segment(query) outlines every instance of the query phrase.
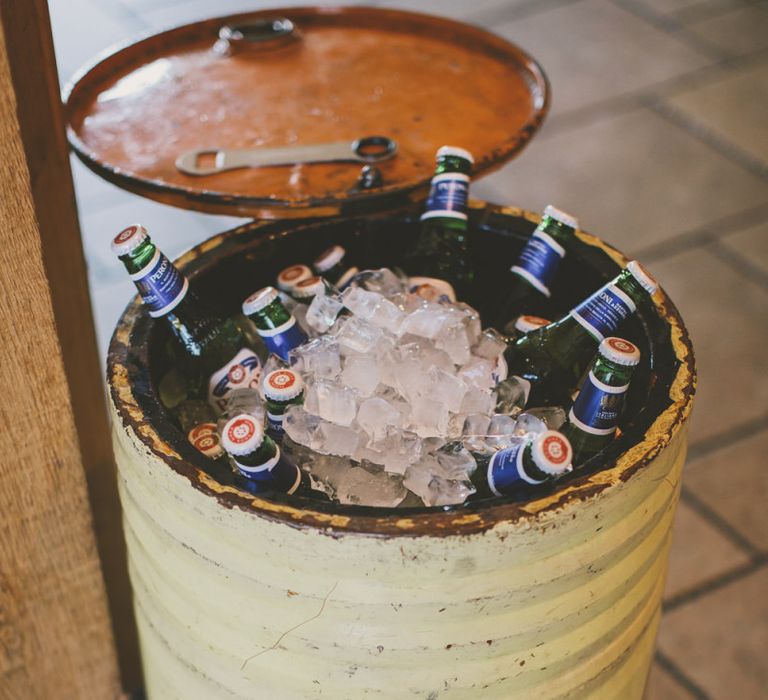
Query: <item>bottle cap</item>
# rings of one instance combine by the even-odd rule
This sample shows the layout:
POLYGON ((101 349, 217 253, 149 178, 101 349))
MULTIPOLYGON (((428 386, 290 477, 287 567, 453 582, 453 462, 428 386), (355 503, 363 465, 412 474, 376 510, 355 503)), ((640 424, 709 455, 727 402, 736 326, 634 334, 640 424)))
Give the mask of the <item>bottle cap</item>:
POLYGON ((304 387, 303 381, 300 375, 292 370, 288 369, 279 369, 271 372, 265 376, 263 383, 263 390, 264 394, 267 398, 279 401, 286 401, 294 398, 302 392, 304 387))
POLYGON ((463 148, 449 145, 444 145, 437 150, 436 158, 438 161, 441 157, 448 156, 460 157, 468 161, 472 164, 474 164, 474 157, 469 151, 463 148))
POLYGON ((630 272, 638 283, 647 291, 649 295, 653 295, 658 288, 658 284, 657 282, 638 261, 633 260, 628 263, 626 267, 630 272))
POLYGON ((634 366, 638 364, 640 360, 640 352, 636 345, 627 340, 617 337, 606 337, 601 342, 598 349, 599 354, 606 359, 619 365, 628 366, 634 366))
POLYGON ((136 249, 148 236, 147 230, 139 224, 135 224, 124 229, 114 237, 111 246, 113 253, 119 257, 126 255, 136 249))
POLYGON ((552 323, 550 320, 535 316, 529 315, 521 315, 514 321, 514 328, 521 333, 527 333, 552 323))
POLYGON ((558 209, 551 205, 547 205, 543 213, 543 217, 548 217, 554 219, 559 222, 576 230, 580 227, 577 218, 563 211, 558 209))
POLYGON ((552 430, 548 430, 535 438, 531 444, 531 455, 536 466, 544 473, 553 476, 562 474, 570 470, 573 454, 571 445, 567 438, 559 432, 552 430))
POLYGON ((325 285, 322 277, 314 276, 298 282, 293 290, 293 293, 296 298, 306 298, 313 297, 324 292, 325 289, 325 285))
POLYGON ((255 292, 245 299, 242 304, 242 311, 247 316, 263 309, 276 300, 279 295, 277 290, 273 287, 267 286, 255 292))
POLYGON ((264 429, 260 422, 252 415, 241 413, 228 420, 221 431, 221 444, 228 453, 236 457, 248 454, 259 448, 264 438, 264 429))
POLYGON ((189 440, 194 447, 203 454, 211 459, 215 459, 223 455, 224 451, 221 445, 219 435, 215 432, 211 432, 197 435, 193 440, 190 433, 189 440))
POLYGON ((312 271, 308 266, 301 264, 296 264, 283 269, 277 276, 277 285, 280 290, 290 293, 300 281, 313 277, 312 271))
POLYGON ((341 261, 346 254, 346 249, 339 245, 334 245, 326 250, 318 256, 318 258, 314 261, 313 266, 317 272, 322 273, 328 271, 341 261))

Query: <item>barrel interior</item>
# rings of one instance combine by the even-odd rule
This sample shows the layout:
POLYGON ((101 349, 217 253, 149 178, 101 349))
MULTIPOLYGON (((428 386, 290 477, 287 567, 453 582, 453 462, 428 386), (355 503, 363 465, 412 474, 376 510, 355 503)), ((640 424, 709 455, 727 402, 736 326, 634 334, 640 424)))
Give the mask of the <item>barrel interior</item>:
MULTIPOLYGON (((418 229, 418 216, 408 211, 395 214, 303 224, 249 224, 210 240, 184 256, 182 265, 198 290, 224 314, 237 314, 242 299, 257 288, 273 283, 277 270, 294 263, 310 263, 324 248, 340 242, 363 267, 396 266, 418 229)), ((642 441, 651 424, 671 405, 670 390, 681 363, 672 341, 670 318, 680 319, 668 299, 662 308, 649 304, 621 328, 621 335, 638 344, 643 357, 630 389, 619 438, 565 482, 552 487, 552 491, 575 482, 586 482, 593 473, 614 466, 622 453, 642 441)), ((182 457, 184 464, 173 464, 174 468, 206 471, 224 486, 234 486, 232 475, 225 470, 212 472, 210 463, 191 446, 160 404, 156 387, 169 365, 163 347, 171 340, 163 324, 153 322, 134 299, 116 333, 110 352, 110 366, 124 361, 134 397, 146 421, 170 448, 182 457), (121 325, 129 328, 128 343, 118 342, 121 325)), ((536 225, 536 217, 519 210, 512 212, 490 205, 471 210, 470 225, 471 256, 479 273, 469 300, 482 314, 489 298, 503 293, 509 266, 536 225)), ((622 259, 619 253, 588 236, 578 241, 561 265, 553 291, 554 304, 562 314, 617 273, 622 259)), ((323 503, 277 495, 272 499, 296 505, 304 510, 355 515, 392 516, 393 510, 323 503)), ((397 517, 428 511, 480 511, 504 504, 505 498, 439 508, 397 509, 397 517)))

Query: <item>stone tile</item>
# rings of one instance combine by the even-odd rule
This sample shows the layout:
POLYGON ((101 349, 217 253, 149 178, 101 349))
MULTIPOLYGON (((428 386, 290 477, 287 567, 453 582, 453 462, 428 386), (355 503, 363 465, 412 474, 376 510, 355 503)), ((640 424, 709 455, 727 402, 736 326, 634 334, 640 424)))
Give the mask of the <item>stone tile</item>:
MULTIPOLYGON (((766 105, 768 101, 768 61, 741 69, 712 83, 679 94, 667 101, 693 122, 713 132, 721 138, 768 165, 768 131, 765 127, 766 121, 766 105)), ((768 35, 768 29, 763 29, 763 33, 768 35)))
POLYGON ((631 255, 672 236, 701 226, 710 221, 768 201, 768 188, 762 179, 745 171, 688 133, 652 112, 643 109, 617 116, 609 117, 573 128, 551 131, 545 126, 520 157, 498 172, 473 184, 473 195, 501 203, 510 203, 541 211, 548 202, 560 206, 580 217, 584 230, 590 230, 631 255))
POLYGON ((689 25, 689 32, 725 51, 729 55, 742 55, 754 52, 768 47, 768 6, 762 5, 747 5, 739 7, 737 4, 734 9, 726 13, 707 18, 689 25))
POLYGON ((680 502, 675 519, 669 569, 665 590, 665 600, 690 590, 726 572, 749 562, 749 556, 736 546, 705 519, 684 502, 680 502))
MULTIPOLYGON (((717 259, 705 249, 697 248, 653 264, 651 270, 678 308, 692 337, 697 364, 699 381, 689 435, 691 443, 723 432, 765 413, 768 406, 768 376, 765 357, 766 325, 759 322, 768 307, 768 291, 752 282, 744 281, 735 269, 717 259)), ((728 470, 733 467, 729 459, 728 470)))
POLYGON ((727 248, 743 257, 756 267, 768 275, 768 222, 764 222, 729 235, 721 239, 720 243, 727 248))
POLYGON ((753 573, 667 614, 662 620, 659 638, 659 648, 683 670, 687 676, 713 700, 764 700, 768 686, 768 665, 765 652, 768 647, 768 567, 764 567, 753 573))
POLYGON ((143 31, 145 27, 128 13, 121 13, 118 5, 114 6, 97 0, 50 0, 49 6, 54 44, 60 79, 63 85, 76 70, 99 53, 114 44, 125 40, 143 31))
POLYGON ((676 37, 653 27, 647 22, 606 0, 586 0, 521 19, 496 25, 493 29, 530 52, 540 63, 550 79, 553 93, 552 114, 556 115, 646 87, 700 68, 710 61, 676 37))
MULTIPOLYGON (((768 454, 768 430, 690 463, 685 480, 687 488, 712 509, 747 540, 762 551, 768 552, 768 466, 765 459, 768 454)), ((768 403, 763 404, 764 413, 768 403)))
POLYGON ((707 0, 637 0, 638 5, 647 9, 660 16, 671 14, 694 7, 707 4, 707 0))
POLYGON ((692 695, 682 686, 665 670, 656 662, 652 666, 645 692, 644 700, 694 700, 694 696, 692 695))

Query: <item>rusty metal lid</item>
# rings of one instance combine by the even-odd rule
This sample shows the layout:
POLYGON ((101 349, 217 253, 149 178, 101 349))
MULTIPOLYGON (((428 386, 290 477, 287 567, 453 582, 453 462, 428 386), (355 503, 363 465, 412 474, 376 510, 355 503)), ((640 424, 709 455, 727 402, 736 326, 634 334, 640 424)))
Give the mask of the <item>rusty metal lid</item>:
MULTIPOLYGON (((424 197, 434 168, 436 150, 445 143, 467 148, 475 157, 475 176, 497 168, 518 153, 538 128, 548 109, 548 85, 542 70, 529 55, 503 39, 479 28, 446 19, 402 11, 363 7, 326 8, 310 7, 277 9, 202 21, 162 32, 118 48, 80 72, 64 92, 71 144, 78 155, 97 174, 134 193, 187 209, 270 218, 338 215, 396 206, 424 197), (348 143, 367 136, 386 137, 396 142, 397 154, 375 164, 383 181, 368 173, 367 188, 359 186, 362 162, 335 162, 238 168, 210 175, 192 175, 179 171, 176 159, 190 151, 276 148, 348 143)), ((360 151, 368 155, 387 150, 376 140, 360 151)), ((181 162, 207 165, 215 159, 205 156, 181 162)))

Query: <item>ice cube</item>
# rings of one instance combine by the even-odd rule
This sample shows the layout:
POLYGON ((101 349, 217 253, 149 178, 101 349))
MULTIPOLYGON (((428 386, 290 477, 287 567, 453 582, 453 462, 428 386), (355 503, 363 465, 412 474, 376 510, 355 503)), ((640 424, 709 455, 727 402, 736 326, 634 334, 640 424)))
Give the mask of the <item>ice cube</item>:
POLYGON ((373 270, 365 270, 357 274, 354 280, 354 284, 372 292, 376 292, 386 297, 392 297, 405 291, 407 279, 402 276, 398 276, 395 271, 385 268, 373 270))
POLYGON ((317 442, 314 438, 321 420, 317 416, 307 412, 302 406, 293 405, 288 407, 283 417, 283 427, 288 436, 296 443, 314 449, 317 442))
POLYGON ((412 402, 419 396, 424 394, 428 390, 429 379, 419 360, 409 358, 401 361, 395 368, 395 378, 396 387, 405 398, 412 402))
POLYGON ((341 503, 377 507, 395 507, 400 504, 408 493, 402 483, 402 478, 382 471, 374 473, 360 467, 353 467, 343 474, 336 489, 336 499, 341 503))
POLYGON ((384 329, 394 334, 398 334, 406 315, 402 310, 392 302, 386 299, 382 299, 376 307, 370 317, 370 321, 379 327, 384 329))
POLYGON ((328 455, 312 454, 310 459, 303 462, 302 466, 309 474, 313 489, 326 493, 331 498, 335 498, 337 487, 351 467, 348 459, 328 455))
POLYGON ((431 302, 429 305, 412 312, 406 317, 401 327, 401 333, 407 333, 426 338, 434 339, 451 326, 460 322, 459 317, 450 309, 431 302))
POLYGON ((360 435, 356 430, 324 421, 319 424, 316 436, 315 448, 318 452, 345 457, 350 457, 355 454, 360 440, 360 435))
POLYGON ((289 361, 292 367, 302 374, 305 380, 310 379, 310 375, 324 379, 332 379, 338 376, 341 370, 340 354, 338 345, 333 337, 327 336, 322 336, 292 350, 289 354, 289 361))
POLYGON ((306 322, 308 326, 318 333, 325 333, 333 326, 339 314, 343 307, 343 303, 335 296, 328 296, 321 294, 317 294, 312 300, 306 312, 306 322))
POLYGON ((495 386, 496 382, 494 378, 494 367, 493 363, 483 358, 474 357, 461 367, 458 373, 458 377, 462 379, 469 387, 475 387, 480 389, 489 390, 495 386))
POLYGON ((219 431, 223 428, 225 423, 231 418, 241 413, 245 413, 254 416, 262 423, 265 418, 265 413, 264 402, 259 388, 243 388, 236 389, 227 394, 223 401, 223 409, 219 415, 218 424, 219 431))
POLYGON ((507 346, 503 336, 496 330, 492 328, 488 328, 483 331, 480 338, 472 350, 474 355, 490 360, 495 361, 498 356, 503 353, 507 346))
POLYGON ((478 312, 472 307, 464 303, 459 302, 454 306, 464 314, 464 324, 470 344, 470 346, 474 346, 480 338, 482 330, 480 316, 478 312))
POLYGON ((348 287, 342 295, 342 299, 344 306, 352 312, 356 316, 363 319, 370 319, 373 315, 379 303, 383 300, 383 295, 366 290, 361 287, 348 287))
POLYGON ((449 411, 456 413, 460 411, 462 407, 462 402, 467 390, 466 386, 462 380, 452 374, 441 369, 433 365, 427 372, 428 383, 425 394, 436 402, 440 404, 449 411))
POLYGON ((488 454, 494 450, 486 443, 486 439, 490 424, 490 419, 488 415, 475 413, 468 415, 465 421, 462 433, 462 440, 467 449, 476 454, 488 454))
POLYGON ((529 438, 544 432, 548 429, 546 424, 539 416, 527 411, 518 416, 515 429, 515 435, 524 436, 529 438))
POLYGON ((513 416, 517 416, 523 409, 527 400, 530 383, 516 375, 502 381, 497 384, 495 390, 497 398, 496 412, 513 416))
POLYGON ((467 327, 463 324, 458 324, 451 327, 444 333, 440 335, 437 341, 437 347, 446 352, 454 364, 463 365, 471 359, 470 348, 470 344, 467 333, 467 327))
POLYGON ((379 384, 381 375, 379 367, 374 357, 366 355, 351 355, 346 358, 341 376, 341 382, 347 386, 357 390, 360 396, 370 396, 379 384))
POLYGON ((520 441, 520 437, 516 432, 516 423, 515 419, 507 415, 501 414, 496 414, 491 419, 488 430, 488 436, 485 441, 489 446, 495 449, 505 449, 520 441))
POLYGON ((412 430, 422 437, 428 437, 432 436, 443 437, 447 434, 449 419, 449 414, 447 408, 439 402, 425 396, 416 396, 411 403, 411 414, 410 421, 412 430))
POLYGON ((289 367, 289 364, 276 354, 271 353, 264 365, 262 371, 262 376, 265 377, 271 372, 280 369, 284 369, 289 367))
POLYGON ((487 390, 474 387, 467 388, 467 390, 462 402, 461 413, 469 414, 473 413, 488 414, 492 411, 496 401, 494 394, 487 390))
POLYGON ((441 476, 447 479, 456 480, 467 480, 477 468, 477 464, 475 459, 467 449, 460 441, 449 443, 434 453, 442 470, 441 476))
POLYGON ((441 466, 436 455, 427 455, 418 462, 408 467, 403 482, 404 486, 421 498, 425 506, 437 506, 457 504, 463 503, 468 496, 476 491, 468 477, 455 474, 460 477, 456 479, 447 478, 445 469, 441 466))
POLYGON ((369 322, 359 317, 351 317, 346 319, 336 336, 338 343, 345 348, 358 353, 364 354, 372 351, 376 344, 382 335, 381 329, 369 322))
POLYGON ((386 438, 390 427, 399 425, 401 418, 400 412, 394 408, 385 400, 379 397, 373 397, 364 401, 360 406, 357 417, 357 423, 367 434, 370 439, 369 444, 374 444, 386 438))
POLYGON ((533 416, 542 420, 550 430, 558 430, 565 423, 567 416, 565 409, 559 406, 547 406, 528 409, 525 414, 533 416))
MULTIPOLYGON (((316 412, 319 417, 342 426, 350 426, 357 413, 357 405, 354 391, 346 387, 325 381, 318 381, 308 390, 307 395, 316 397, 316 412)), ((308 404, 308 410, 315 410, 315 400, 313 397, 308 404)))

